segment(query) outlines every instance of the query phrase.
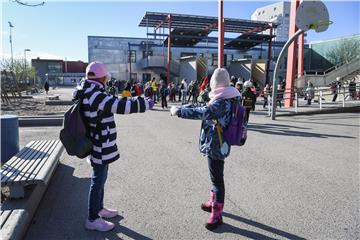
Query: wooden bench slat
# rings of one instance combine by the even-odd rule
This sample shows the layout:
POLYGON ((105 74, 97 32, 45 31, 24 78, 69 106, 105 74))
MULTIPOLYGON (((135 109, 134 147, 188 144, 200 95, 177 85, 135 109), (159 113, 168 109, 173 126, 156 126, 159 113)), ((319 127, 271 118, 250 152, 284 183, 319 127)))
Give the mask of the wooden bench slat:
POLYGON ((44 147, 45 146, 45 142, 43 141, 37 141, 37 145, 33 147, 29 153, 24 156, 21 156, 20 155, 19 160, 16 164, 12 165, 11 164, 12 169, 2 177, 2 183, 8 184, 8 182, 9 180, 14 178, 19 174, 20 174, 22 169, 33 159, 37 156, 38 151, 44 147))
POLYGON ((14 177, 7 181, 9 182, 16 183, 22 179, 26 174, 31 173, 28 171, 38 164, 46 157, 48 149, 52 146, 50 144, 49 146, 49 141, 45 140, 44 143, 43 147, 37 150, 36 149, 36 154, 34 158, 30 160, 28 160, 26 165, 22 168, 20 172, 22 174, 19 174, 15 177, 14 177))
POLYGON ((37 145, 30 149, 30 151, 24 156, 19 156, 19 161, 13 165, 11 165, 11 169, 5 174, 2 175, 1 179, 1 183, 6 183, 8 180, 9 179, 16 177, 21 171, 21 169, 25 167, 27 163, 35 157, 37 152, 36 150, 40 149, 45 145, 44 141, 37 141, 37 145))
POLYGON ((56 140, 52 140, 48 142, 46 146, 47 146, 43 151, 38 157, 34 164, 30 165, 25 169, 24 170, 24 174, 21 175, 12 180, 13 182, 17 182, 20 184, 24 183, 28 181, 32 181, 41 169, 42 167, 51 155, 56 145, 56 140))
POLYGON ((33 179, 34 184, 35 183, 37 183, 40 181, 45 184, 47 184, 50 179, 52 174, 48 174, 54 172, 54 170, 58 164, 59 160, 60 157, 64 149, 63 145, 62 144, 59 140, 57 140, 54 147, 53 152, 41 168, 41 169, 33 179))
POLYGON ((40 143, 37 141, 32 141, 24 147, 21 151, 14 156, 5 163, 3 164, 1 168, 1 172, 2 176, 6 175, 12 168, 13 170, 13 166, 16 166, 21 160, 22 156, 25 156, 31 153, 33 147, 36 147, 37 143, 38 144, 40 143))
POLYGON ((3 224, 4 225, 11 214, 12 210, 4 210, 3 213, 5 213, 1 215, 1 229, 3 228, 3 224))

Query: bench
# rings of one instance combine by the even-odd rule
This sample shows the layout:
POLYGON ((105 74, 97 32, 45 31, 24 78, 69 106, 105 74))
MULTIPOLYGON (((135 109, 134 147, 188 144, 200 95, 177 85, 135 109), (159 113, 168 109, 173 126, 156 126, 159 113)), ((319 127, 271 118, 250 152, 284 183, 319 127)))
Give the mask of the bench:
POLYGON ((35 141, 32 141, 28 144, 17 154, 1 166, 1 187, 9 187, 10 198, 24 198, 25 194, 25 188, 31 185, 36 185, 38 184, 47 185, 59 161, 59 158, 64 148, 59 140, 39 140, 35 141))
POLYGON ((46 96, 46 99, 49 100, 59 100, 59 96, 61 96, 57 94, 55 95, 46 96))

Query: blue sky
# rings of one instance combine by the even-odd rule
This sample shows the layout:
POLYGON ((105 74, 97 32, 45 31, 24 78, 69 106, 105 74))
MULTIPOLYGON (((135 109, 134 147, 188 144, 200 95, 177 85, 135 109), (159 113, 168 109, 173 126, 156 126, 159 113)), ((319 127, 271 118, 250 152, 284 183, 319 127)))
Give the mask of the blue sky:
MULTIPOLYGON (((47 1, 43 7, 25 7, 8 0, 2 0, 2 23, 1 27, 2 43, 1 57, 10 57, 9 31, 8 20, 15 26, 12 30, 14 57, 23 57, 25 48, 32 49, 27 54, 27 59, 37 57, 87 61, 87 36, 91 35, 100 36, 117 36, 146 37, 146 28, 137 27, 146 11, 178 13, 213 16, 217 16, 217 1, 186 1, 178 2, 162 1, 158 2, 150 1, 134 1, 130 2, 118 1, 109 2, 91 1, 87 2, 83 1, 74 2, 70 1, 47 1)), ((330 13, 330 18, 334 23, 323 33, 308 32, 307 41, 322 40, 353 34, 359 34, 360 10, 360 1, 324 1, 330 13)), ((224 0, 224 16, 234 18, 249 19, 255 9, 279 1, 230 1, 224 0)))

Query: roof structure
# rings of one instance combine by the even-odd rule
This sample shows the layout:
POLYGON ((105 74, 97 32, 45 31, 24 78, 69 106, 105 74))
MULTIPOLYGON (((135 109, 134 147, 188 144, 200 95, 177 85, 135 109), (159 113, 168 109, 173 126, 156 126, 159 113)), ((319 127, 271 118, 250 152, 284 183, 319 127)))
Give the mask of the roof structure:
MULTIPOLYGON (((209 39, 208 35, 213 31, 218 31, 218 18, 216 17, 192 15, 178 14, 166 13, 146 12, 146 13, 139 24, 140 27, 150 27, 155 29, 164 28, 169 28, 168 20, 168 16, 171 15, 171 45, 181 47, 190 47, 195 45, 205 39, 209 39)), ((261 34, 255 34, 271 28, 276 28, 277 25, 273 23, 261 21, 254 21, 241 19, 225 18, 224 21, 224 32, 237 33, 242 34, 238 37, 228 42, 224 47, 243 49, 247 49, 263 42, 267 42, 271 39, 269 35, 261 34)), ((167 44, 169 38, 165 38, 164 44, 167 44)), ((148 35, 157 35, 152 33, 148 33, 148 35)), ((157 34, 161 36, 165 34, 157 34)))
POLYGON ((229 48, 244 49, 249 49, 263 42, 267 42, 269 41, 271 37, 275 37, 274 35, 270 37, 270 35, 264 34, 257 34, 251 33, 249 34, 243 34, 236 38, 232 40, 225 44, 225 47, 229 48))

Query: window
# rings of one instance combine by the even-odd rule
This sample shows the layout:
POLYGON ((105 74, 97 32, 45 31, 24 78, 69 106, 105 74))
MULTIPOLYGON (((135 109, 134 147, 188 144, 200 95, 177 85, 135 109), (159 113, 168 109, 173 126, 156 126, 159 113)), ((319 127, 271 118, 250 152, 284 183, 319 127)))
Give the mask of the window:
MULTIPOLYGON (((218 66, 218 55, 216 54, 212 54, 212 66, 218 66)), ((228 55, 224 54, 224 60, 223 58, 224 64, 224 66, 227 66, 227 56, 228 55)))
POLYGON ((149 81, 151 80, 151 74, 147 73, 143 73, 142 76, 142 80, 143 84, 144 84, 149 81))
POLYGON ((195 56, 196 56, 196 53, 182 52, 181 55, 181 57, 195 56))
POLYGON ((285 13, 285 17, 289 17, 289 14, 287 13, 285 13))
POLYGON ((217 54, 212 54, 212 64, 210 65, 215 66, 219 65, 218 64, 218 59, 217 54))
POLYGON ((263 10, 262 13, 263 14, 266 12, 263 10))
POLYGON ((129 51, 128 52, 128 62, 135 63, 136 63, 136 52, 135 50, 131 50, 129 51))
POLYGON ((274 11, 276 11, 276 7, 274 7, 274 11))
POLYGON ((130 81, 134 82, 137 81, 137 73, 131 73, 130 79, 131 77, 130 81))
POLYGON ((143 58, 146 58, 148 56, 153 56, 153 51, 143 51, 143 58))

